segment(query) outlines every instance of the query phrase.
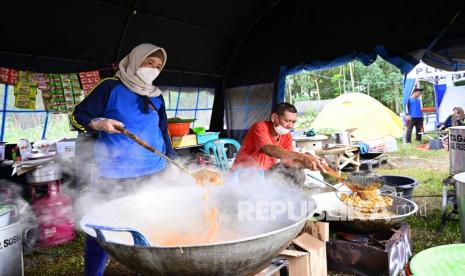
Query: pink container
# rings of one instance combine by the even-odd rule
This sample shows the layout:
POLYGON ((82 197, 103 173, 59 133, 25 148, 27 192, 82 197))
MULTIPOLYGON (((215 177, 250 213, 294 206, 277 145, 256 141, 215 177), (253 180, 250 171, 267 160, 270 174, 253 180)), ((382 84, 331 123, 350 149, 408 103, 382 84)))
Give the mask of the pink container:
POLYGON ((33 210, 36 215, 39 228, 39 247, 50 247, 66 243, 73 240, 75 236, 73 217, 73 212, 72 201, 70 197, 60 192, 60 181, 54 181, 41 184, 36 183, 30 186, 31 192, 33 210), (47 195, 42 196, 38 199, 36 198, 35 191, 35 187, 46 185, 48 186, 47 195))

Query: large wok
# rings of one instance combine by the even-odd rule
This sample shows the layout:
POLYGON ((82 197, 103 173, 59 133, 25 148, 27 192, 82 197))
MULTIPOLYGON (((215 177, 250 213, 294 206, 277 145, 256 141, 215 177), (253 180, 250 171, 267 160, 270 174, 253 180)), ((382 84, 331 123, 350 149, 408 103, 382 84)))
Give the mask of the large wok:
MULTIPOLYGON (((250 202, 251 196, 249 192, 235 190, 222 187, 211 187, 210 201, 212 206, 218 206, 220 228, 217 240, 207 244, 174 247, 157 245, 150 237, 160 232, 181 231, 201 234, 207 231, 202 214, 203 206, 202 202, 203 188, 194 185, 186 187, 177 187, 120 198, 99 206, 85 214, 80 223, 84 231, 89 235, 97 238, 98 243, 117 260, 135 271, 157 275, 248 275, 258 271, 269 265, 272 259, 278 255, 298 234, 315 209, 315 203, 310 197, 300 194, 293 194, 290 204, 296 207, 302 203, 306 203, 306 209, 299 216, 290 218, 287 214, 279 215, 275 219, 259 221, 238 218, 238 203, 244 200, 250 202)), ((271 201, 280 199, 280 192, 265 196, 271 201)), ((262 193, 256 197, 260 200, 265 198, 262 193)))
POLYGON ((416 213, 419 210, 417 204, 410 200, 394 195, 382 194, 393 199, 393 205, 384 212, 381 213, 367 214, 356 211, 352 208, 339 200, 334 192, 326 192, 312 195, 317 204, 318 208, 316 211, 316 218, 330 223, 332 229, 354 233, 372 233, 385 231, 398 226, 408 217, 416 213))

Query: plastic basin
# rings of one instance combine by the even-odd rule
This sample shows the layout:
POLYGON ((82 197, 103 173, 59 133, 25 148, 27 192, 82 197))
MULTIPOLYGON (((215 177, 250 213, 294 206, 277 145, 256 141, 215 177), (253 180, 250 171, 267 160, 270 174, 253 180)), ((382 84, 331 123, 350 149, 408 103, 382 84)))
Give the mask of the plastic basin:
POLYGON ((391 175, 383 175, 385 179, 387 185, 395 187, 398 194, 399 194, 403 197, 407 198, 411 198, 413 194, 414 187, 420 183, 415 179, 410 177, 405 176, 391 175))
POLYGON ((465 244, 448 244, 450 245, 445 245, 433 247, 420 252, 413 257, 410 263, 410 270, 413 276, 421 276, 452 275, 464 275, 465 269, 465 244))

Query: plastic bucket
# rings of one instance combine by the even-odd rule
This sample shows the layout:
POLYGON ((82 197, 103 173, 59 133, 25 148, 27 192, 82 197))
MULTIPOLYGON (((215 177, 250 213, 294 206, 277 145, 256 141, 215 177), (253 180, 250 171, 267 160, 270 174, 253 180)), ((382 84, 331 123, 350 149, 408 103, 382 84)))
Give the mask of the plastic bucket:
POLYGON ((189 122, 185 123, 168 123, 168 129, 170 136, 184 136, 188 134, 189 134, 190 126, 191 123, 189 122))
POLYGON ((405 198, 411 198, 413 194, 414 187, 420 183, 415 179, 410 177, 405 176, 389 175, 383 175, 387 185, 395 187, 397 193, 401 196, 405 198))

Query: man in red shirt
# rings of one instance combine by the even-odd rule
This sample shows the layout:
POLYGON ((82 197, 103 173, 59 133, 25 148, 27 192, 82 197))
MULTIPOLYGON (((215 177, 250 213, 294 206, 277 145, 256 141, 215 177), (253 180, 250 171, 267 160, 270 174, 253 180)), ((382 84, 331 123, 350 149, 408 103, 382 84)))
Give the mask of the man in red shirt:
POLYGON ((293 128, 297 118, 297 111, 295 107, 288 103, 280 103, 273 108, 271 116, 271 121, 260 121, 251 126, 246 135, 243 141, 239 152, 234 163, 233 168, 242 167, 257 167, 267 171, 280 160, 301 167, 307 168, 313 170, 323 170, 324 161, 312 155, 293 151, 292 138, 290 131, 293 128))

